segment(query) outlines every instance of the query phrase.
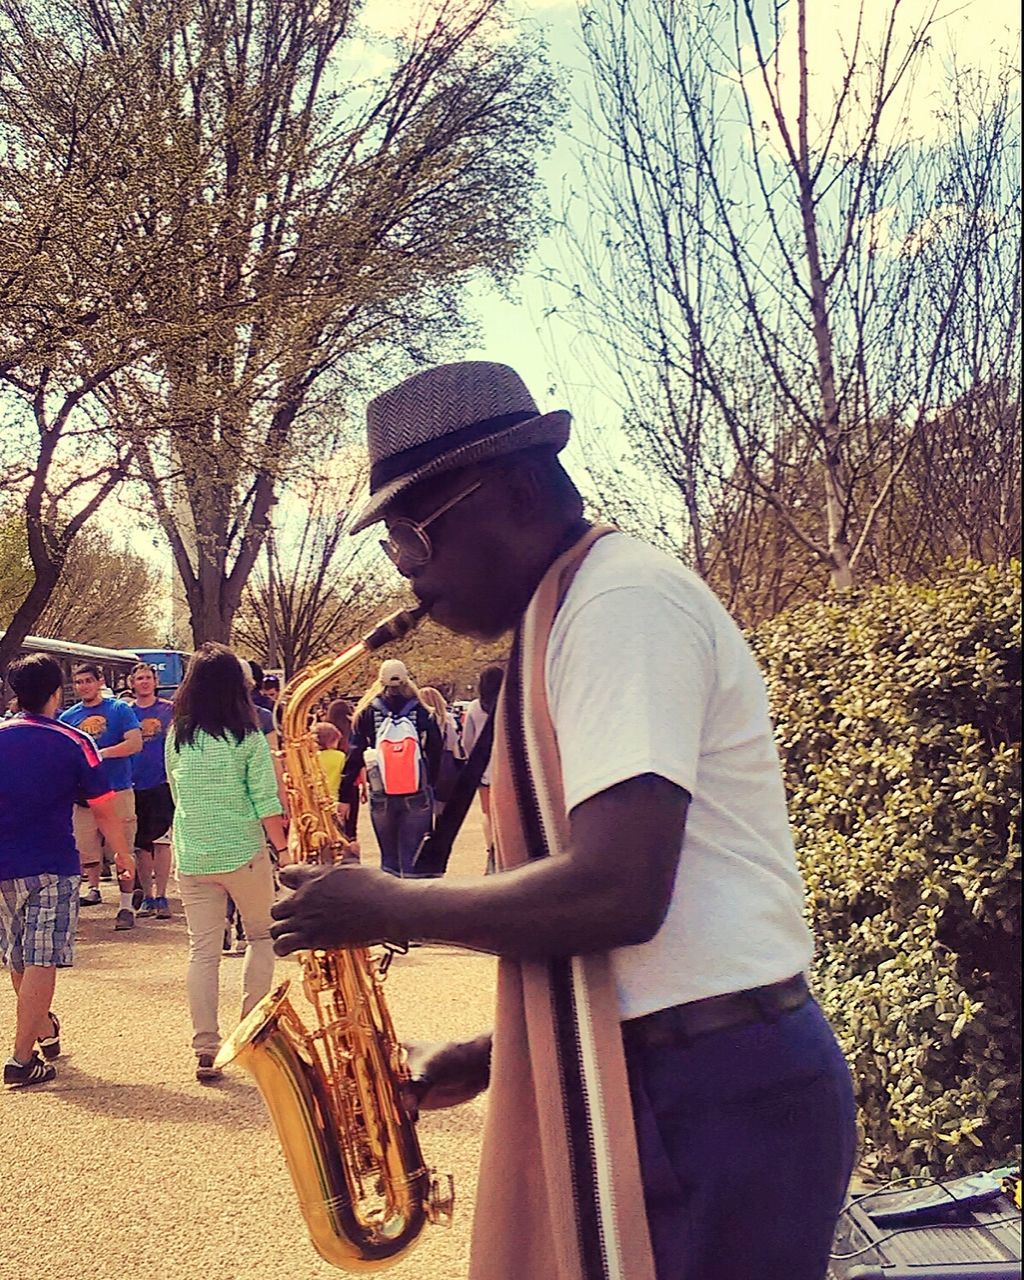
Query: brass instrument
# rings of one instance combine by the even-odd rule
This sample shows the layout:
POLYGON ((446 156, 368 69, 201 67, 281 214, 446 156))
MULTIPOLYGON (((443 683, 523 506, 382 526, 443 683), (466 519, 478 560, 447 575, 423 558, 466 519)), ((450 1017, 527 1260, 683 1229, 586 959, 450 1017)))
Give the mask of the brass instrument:
MULTIPOLYGON (((300 952, 303 989, 316 1014, 317 1030, 307 1030, 288 997, 288 981, 259 1002, 223 1045, 216 1061, 219 1067, 236 1060, 255 1077, 279 1137, 313 1245, 326 1261, 349 1271, 383 1270, 416 1241, 427 1221, 450 1223, 454 1198, 450 1175, 443 1186, 423 1161, 414 1124, 402 1104, 399 1088, 409 1072, 380 988, 390 952, 376 962, 366 948, 300 952)), ((361 657, 411 632, 427 611, 422 607, 393 614, 339 656, 312 664, 293 678, 282 693, 281 727, 293 846, 300 861, 327 865, 343 858, 353 849, 340 830, 317 761, 317 743, 307 724, 313 704, 361 657)))

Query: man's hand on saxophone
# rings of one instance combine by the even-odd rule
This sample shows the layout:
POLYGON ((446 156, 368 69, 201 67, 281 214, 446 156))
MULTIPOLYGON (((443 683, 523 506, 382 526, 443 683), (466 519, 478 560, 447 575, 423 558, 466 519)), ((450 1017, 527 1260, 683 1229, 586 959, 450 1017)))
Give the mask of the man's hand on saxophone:
POLYGON ((388 906, 394 899, 395 878, 382 871, 353 862, 330 867, 297 863, 281 871, 280 882, 294 892, 272 908, 272 915, 279 922, 271 930, 276 954, 283 955, 302 950, 365 946, 385 940, 407 941, 395 928, 396 913, 388 906))
POLYGON ((489 1083, 492 1034, 489 1030, 470 1041, 442 1043, 411 1042, 404 1045, 410 1078, 402 1087, 403 1103, 413 1117, 417 1119, 419 1111, 446 1108, 467 1102, 486 1089, 489 1083))

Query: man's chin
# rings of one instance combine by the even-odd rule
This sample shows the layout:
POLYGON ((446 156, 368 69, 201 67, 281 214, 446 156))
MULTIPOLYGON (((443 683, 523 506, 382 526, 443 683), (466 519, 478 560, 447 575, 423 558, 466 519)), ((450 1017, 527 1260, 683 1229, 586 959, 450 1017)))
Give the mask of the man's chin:
POLYGON ((451 632, 488 642, 496 640, 507 632, 512 624, 504 620, 487 619, 467 611, 460 610, 457 606, 441 597, 432 602, 429 613, 431 619, 451 632))

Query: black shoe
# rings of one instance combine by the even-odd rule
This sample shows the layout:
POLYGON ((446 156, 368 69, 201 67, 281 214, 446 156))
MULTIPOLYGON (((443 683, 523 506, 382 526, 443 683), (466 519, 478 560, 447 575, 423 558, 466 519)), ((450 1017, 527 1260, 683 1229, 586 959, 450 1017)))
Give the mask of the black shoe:
POLYGON ((214 1065, 214 1055, 204 1054, 197 1057, 196 1080, 205 1083, 210 1083, 220 1080, 223 1074, 222 1070, 214 1065))
POLYGON ((56 1069, 44 1061, 34 1052, 28 1063, 23 1065, 17 1063, 12 1060, 7 1062, 4 1067, 4 1084, 10 1088, 20 1088, 47 1082, 53 1080, 56 1075, 56 1069))
POLYGON ((48 1062, 57 1058, 61 1052, 60 1037, 60 1021, 56 1015, 50 1012, 49 1016, 52 1026, 52 1035, 37 1039, 37 1044, 43 1056, 48 1062))
POLYGON ((114 877, 110 865, 105 863, 102 868, 100 874, 100 879, 104 881, 112 881, 114 877))
POLYGON ((118 931, 135 929, 135 918, 134 914, 130 909, 122 908, 117 912, 114 928, 118 931))
POLYGON ((148 900, 145 896, 144 891, 140 888, 138 888, 133 891, 132 898, 132 905, 134 910, 138 912, 143 902, 148 900))
POLYGON ((91 888, 84 894, 80 895, 79 900, 79 906, 90 906, 101 905, 102 901, 101 895, 98 888, 91 888))

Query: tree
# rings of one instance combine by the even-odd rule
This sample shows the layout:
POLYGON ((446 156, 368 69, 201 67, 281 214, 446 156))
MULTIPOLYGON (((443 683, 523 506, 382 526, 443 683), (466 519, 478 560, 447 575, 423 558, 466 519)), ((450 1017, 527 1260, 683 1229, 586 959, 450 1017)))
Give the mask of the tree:
MULTIPOLYGON (((908 20, 908 5, 890 0, 875 31, 864 3, 853 7, 848 44, 839 32, 841 72, 829 93, 809 53, 812 20, 829 21, 803 1, 692 6, 673 1, 598 0, 583 11, 583 38, 594 77, 587 108, 598 140, 584 162, 584 209, 573 261, 580 278, 565 309, 596 341, 622 408, 622 421, 653 479, 673 485, 688 518, 688 557, 701 574, 713 575, 713 558, 742 553, 724 575, 740 580, 764 554, 760 532, 800 549, 802 579, 827 576, 841 590, 888 556, 883 526, 912 458, 927 472, 932 426, 954 405, 964 406, 1001 382, 1006 406, 1019 401, 1019 297, 1016 78, 1008 58, 988 77, 951 64, 941 94, 926 97, 922 79, 930 49, 941 33, 935 6, 927 2, 908 20), (722 541, 723 524, 738 518, 743 536, 722 541)), ((999 456, 1018 424, 999 416, 999 456)), ((915 572, 909 540, 899 569, 915 572)), ((928 501, 921 472, 913 489, 928 501)))
POLYGON ((146 275, 137 288, 147 315, 158 311, 165 322, 145 327, 145 352, 96 390, 111 423, 131 450, 172 550, 190 607, 194 639, 225 639, 261 545, 279 484, 322 458, 349 425, 344 410, 381 374, 439 351, 461 331, 458 292, 477 271, 506 277, 528 248, 535 224, 535 158, 554 121, 553 84, 536 44, 501 27, 503 0, 439 1, 387 50, 388 71, 375 76, 360 73, 354 54, 358 6, 349 0, 211 0, 203 5, 147 0, 125 7, 116 0, 6 0, 22 57, 43 72, 21 90, 46 126, 51 170, 66 163, 61 141, 69 132, 114 131, 136 140, 131 175, 160 173, 141 194, 126 186, 122 166, 97 163, 96 180, 127 200, 127 255, 168 253, 173 260, 158 280, 146 275), (52 92, 50 67, 74 67, 85 80, 107 72, 123 86, 114 106, 98 117, 77 111, 73 94, 52 92))
POLYGON ((72 15, 54 6, 34 8, 15 0, 0 0, 0 279, 0 410, 4 417, 3 485, 20 499, 31 574, 0 645, 1 671, 26 635, 35 628, 58 581, 77 535, 128 473, 132 450, 113 436, 97 397, 118 371, 144 358, 148 328, 182 330, 183 318, 168 307, 166 283, 181 268, 181 243, 197 245, 196 226, 209 215, 204 201, 184 211, 167 196, 179 186, 166 146, 125 103, 136 84, 133 69, 96 50, 82 25, 71 35, 72 15), (136 235, 136 223, 152 206, 176 211, 153 236, 136 235), (182 218, 190 225, 187 235, 175 237, 182 218))
MULTIPOLYGON (((65 560, 60 577, 37 624, 35 633, 78 643, 94 644, 115 648, 156 647, 161 630, 162 584, 159 573, 141 556, 122 545, 109 533, 97 528, 85 528, 74 541, 65 560)), ((0 629, 6 628, 33 576, 23 523, 14 513, 0 519, 0 629)))
POLYGON ((374 621, 385 591, 366 542, 351 539, 339 514, 348 510, 365 477, 358 473, 346 481, 317 476, 287 495, 283 504, 291 518, 284 521, 284 532, 265 540, 265 561, 257 565, 247 584, 233 630, 233 640, 266 665, 283 667, 286 679, 313 660, 345 647, 374 621), (298 529, 297 536, 288 539, 287 530, 298 529))

